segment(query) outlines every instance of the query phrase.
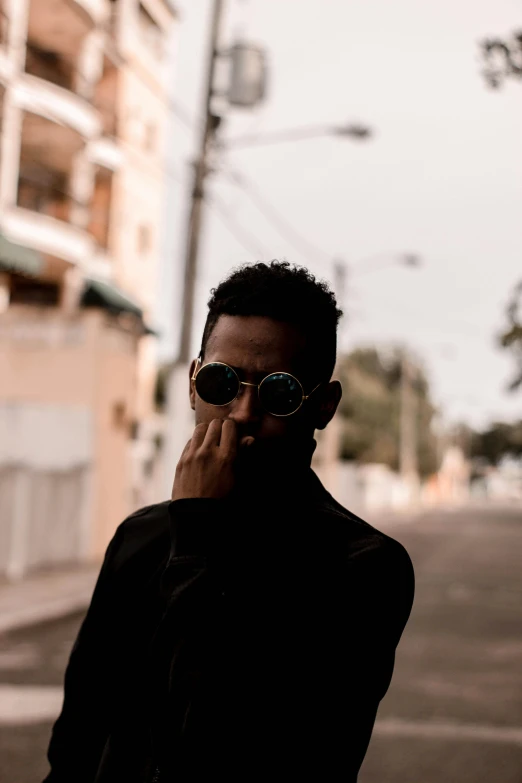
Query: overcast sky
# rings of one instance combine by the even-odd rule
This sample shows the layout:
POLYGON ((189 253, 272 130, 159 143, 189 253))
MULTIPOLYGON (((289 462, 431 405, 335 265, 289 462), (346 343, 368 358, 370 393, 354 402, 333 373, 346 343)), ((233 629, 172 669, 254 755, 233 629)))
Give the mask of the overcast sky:
MULTIPOLYGON (((214 207, 207 210, 198 279, 194 353, 199 341, 210 287, 240 262, 279 257, 308 266, 312 272, 333 281, 332 258, 343 258, 351 271, 343 304, 347 317, 342 337, 345 349, 361 343, 406 343, 423 356, 436 399, 450 420, 462 418, 476 425, 522 415, 522 397, 504 394, 511 368, 510 358, 495 347, 495 335, 502 328, 504 307, 513 286, 522 275, 522 82, 507 84, 498 93, 487 89, 481 76, 478 40, 489 35, 505 35, 522 26, 522 2, 516 0, 265 0, 228 0, 224 47, 240 33, 268 48, 271 79, 266 103, 254 112, 231 111, 222 132, 225 137, 324 123, 365 122, 377 130, 373 140, 363 144, 344 139, 326 138, 237 150, 227 154, 223 167, 241 172, 305 241, 296 246, 278 233, 247 196, 222 173, 212 178, 211 191, 225 206, 234 223, 232 231, 214 207), (403 251, 416 252, 424 259, 421 271, 395 267, 360 273, 373 258, 385 259, 403 251)), ((197 119, 201 114, 203 70, 211 0, 180 1, 181 17, 173 78, 173 98, 195 123, 192 133, 179 119, 173 120, 169 137, 171 195, 168 204, 169 237, 160 288, 158 324, 163 333, 162 357, 171 357, 176 343, 175 323, 179 315, 188 161, 193 153, 197 119)))

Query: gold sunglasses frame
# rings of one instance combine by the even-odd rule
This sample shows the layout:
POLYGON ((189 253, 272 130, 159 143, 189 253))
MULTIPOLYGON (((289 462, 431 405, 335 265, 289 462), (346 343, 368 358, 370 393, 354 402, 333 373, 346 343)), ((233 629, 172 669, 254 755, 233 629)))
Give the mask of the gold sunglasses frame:
POLYGON ((237 393, 233 399, 226 403, 220 404, 208 403, 220 408, 229 405, 237 399, 241 391, 241 386, 257 387, 258 399, 264 410, 270 415, 280 418, 291 416, 298 412, 302 406, 322 384, 321 382, 307 395, 304 394, 304 389, 300 381, 290 373, 283 371, 273 372, 264 377, 259 384, 250 383, 241 380, 235 370, 224 362, 210 362, 204 365, 201 362, 199 356, 196 361, 196 365, 191 380, 195 383, 197 376, 202 369, 210 364, 217 365, 221 365, 226 367, 233 372, 237 379, 239 387, 237 393), (269 411, 263 406, 259 397, 259 390, 263 382, 274 375, 284 374, 296 381, 301 389, 302 397, 300 405, 293 412, 286 414, 276 414, 269 411), (197 370, 198 363, 202 364, 197 370))

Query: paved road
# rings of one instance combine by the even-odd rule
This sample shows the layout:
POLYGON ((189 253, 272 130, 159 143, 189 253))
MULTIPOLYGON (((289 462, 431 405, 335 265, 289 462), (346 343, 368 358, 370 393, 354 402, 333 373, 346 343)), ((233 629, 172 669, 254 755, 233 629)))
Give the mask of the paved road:
MULTIPOLYGON (((522 512, 488 510, 447 514, 431 513, 409 523, 384 528, 407 546, 418 574, 415 608, 398 652, 393 683, 382 704, 372 742, 360 776, 360 783, 522 783, 522 568, 522 512)), ((0 637, 0 780, 4 783, 39 783, 47 770, 45 753, 54 714, 59 709, 63 671, 81 616, 74 617, 0 637)))

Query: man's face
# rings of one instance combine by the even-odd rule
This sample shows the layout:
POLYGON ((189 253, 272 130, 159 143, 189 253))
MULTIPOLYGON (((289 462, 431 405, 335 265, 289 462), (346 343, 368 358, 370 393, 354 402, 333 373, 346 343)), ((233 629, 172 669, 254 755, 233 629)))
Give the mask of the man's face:
MULTIPOLYGON (((270 373, 286 371, 295 376, 301 383, 307 395, 319 381, 313 369, 305 358, 305 339, 296 327, 267 317, 222 315, 218 320, 207 343, 203 364, 214 362, 222 362, 234 368, 242 381, 257 384, 270 373)), ((233 419, 237 426, 239 443, 247 436, 254 436, 253 451, 268 454, 284 451, 312 438, 316 423, 314 413, 317 409, 315 394, 296 413, 286 417, 273 416, 261 407, 256 387, 242 386, 238 397, 226 406, 214 406, 203 401, 196 392, 192 381, 191 386, 191 403, 196 415, 196 424, 203 423, 208 425, 213 419, 233 419)))

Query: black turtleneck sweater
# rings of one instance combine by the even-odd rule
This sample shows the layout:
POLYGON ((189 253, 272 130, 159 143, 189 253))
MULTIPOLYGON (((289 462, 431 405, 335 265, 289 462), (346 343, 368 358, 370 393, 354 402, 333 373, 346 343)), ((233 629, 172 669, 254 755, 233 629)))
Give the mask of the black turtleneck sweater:
POLYGON ((227 500, 193 499, 161 503, 136 512, 121 525, 109 547, 88 612, 73 649, 66 674, 64 708, 54 728, 49 750, 51 769, 45 783, 150 783, 184 783, 222 779, 237 781, 313 779, 353 783, 366 752, 379 702, 388 688, 393 670, 395 650, 413 605, 414 580, 411 562, 403 546, 344 509, 328 494, 310 468, 281 471, 262 491, 237 493, 227 500))

